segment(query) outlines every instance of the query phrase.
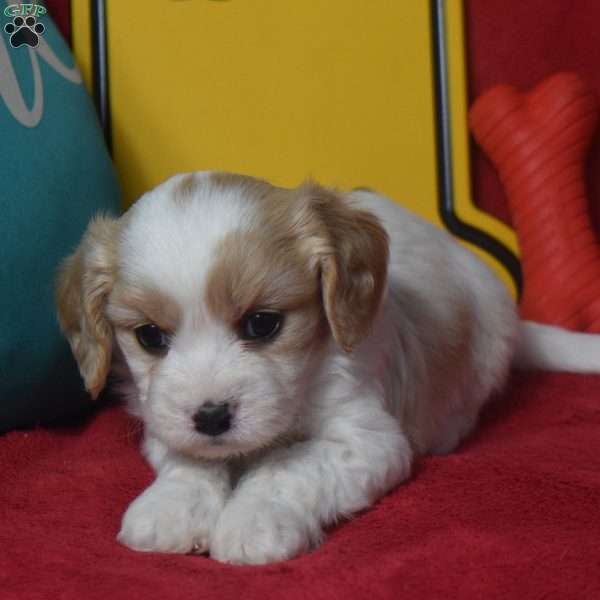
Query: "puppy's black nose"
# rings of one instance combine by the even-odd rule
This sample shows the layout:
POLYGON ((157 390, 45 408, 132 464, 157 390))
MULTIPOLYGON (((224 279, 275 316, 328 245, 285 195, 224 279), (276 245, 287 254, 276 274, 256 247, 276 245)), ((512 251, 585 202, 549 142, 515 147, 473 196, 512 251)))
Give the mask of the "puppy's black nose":
POLYGON ((229 430, 231 426, 231 415, 228 403, 216 404, 209 401, 202 405, 193 417, 196 431, 211 436, 217 436, 229 430))

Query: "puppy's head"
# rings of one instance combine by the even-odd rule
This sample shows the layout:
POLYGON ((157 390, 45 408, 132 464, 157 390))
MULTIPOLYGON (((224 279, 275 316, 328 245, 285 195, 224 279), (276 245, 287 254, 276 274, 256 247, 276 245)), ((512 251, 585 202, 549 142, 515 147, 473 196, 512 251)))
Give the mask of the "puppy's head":
POLYGON ((351 351, 367 334, 378 309, 385 285, 388 253, 386 234, 373 215, 355 208, 338 193, 310 183, 288 191, 248 177, 209 173, 176 176, 141 198, 120 220, 96 219, 90 225, 76 253, 64 261, 58 280, 59 321, 70 342, 88 390, 95 397, 104 386, 115 343, 123 354, 136 388, 137 410, 149 431, 175 450, 197 457, 216 458, 249 453, 294 430, 316 367, 331 338, 343 351, 351 351))

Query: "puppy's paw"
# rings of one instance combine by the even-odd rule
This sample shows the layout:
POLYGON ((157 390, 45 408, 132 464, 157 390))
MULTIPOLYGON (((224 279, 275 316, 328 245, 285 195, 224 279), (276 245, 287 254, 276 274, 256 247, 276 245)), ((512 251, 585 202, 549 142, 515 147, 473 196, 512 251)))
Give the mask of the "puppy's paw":
POLYGON ((189 553, 189 552, 202 553, 208 551, 212 531, 225 503, 225 499, 216 495, 196 490, 196 494, 186 488, 156 483, 149 488, 130 504, 123 518, 121 529, 117 538, 119 542, 134 550, 152 552, 189 553))
POLYGON ((210 556, 218 561, 236 564, 266 564, 290 559, 308 550, 320 541, 322 534, 319 524, 311 515, 299 514, 290 507, 266 500, 262 501, 246 502, 234 499, 227 505, 218 522, 210 546, 210 556))

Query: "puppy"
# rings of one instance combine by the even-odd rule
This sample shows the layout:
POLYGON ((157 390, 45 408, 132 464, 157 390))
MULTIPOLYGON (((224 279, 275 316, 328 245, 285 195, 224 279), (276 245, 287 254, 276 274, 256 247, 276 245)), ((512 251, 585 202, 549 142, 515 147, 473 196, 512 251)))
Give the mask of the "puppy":
POLYGON ((595 337, 519 322, 514 305, 502 285, 480 261, 446 234, 377 194, 363 190, 345 194, 310 183, 286 190, 251 177, 203 172, 175 176, 141 198, 121 219, 98 217, 91 222, 76 252, 64 261, 58 277, 58 315, 92 397, 103 390, 111 365, 126 379, 121 387, 131 410, 144 423, 143 453, 156 472, 156 480, 126 510, 118 540, 132 549, 161 552, 207 552, 220 562, 260 564, 288 559, 319 544, 324 527, 369 506, 408 477, 416 454, 451 452, 474 427, 481 407, 504 383, 514 360, 525 366, 578 371, 600 371, 600 345, 595 337))

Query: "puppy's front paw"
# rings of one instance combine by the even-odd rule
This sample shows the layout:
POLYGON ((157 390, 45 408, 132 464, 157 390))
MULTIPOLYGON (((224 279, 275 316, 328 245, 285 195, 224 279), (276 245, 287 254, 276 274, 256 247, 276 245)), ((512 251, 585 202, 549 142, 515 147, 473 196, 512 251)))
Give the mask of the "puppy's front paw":
POLYGON ((196 490, 196 493, 178 486, 155 483, 137 498, 128 508, 123 518, 121 529, 117 538, 119 542, 135 550, 150 552, 188 553, 192 551, 202 553, 208 550, 212 531, 226 500, 214 494, 196 490))
POLYGON ((262 501, 246 502, 232 499, 223 512, 215 529, 210 546, 210 556, 221 562, 237 564, 265 564, 289 559, 309 549, 320 541, 322 534, 319 524, 312 515, 299 514, 290 507, 266 500, 262 501))

